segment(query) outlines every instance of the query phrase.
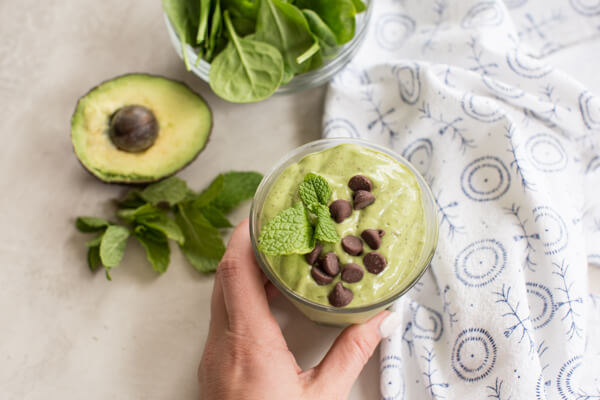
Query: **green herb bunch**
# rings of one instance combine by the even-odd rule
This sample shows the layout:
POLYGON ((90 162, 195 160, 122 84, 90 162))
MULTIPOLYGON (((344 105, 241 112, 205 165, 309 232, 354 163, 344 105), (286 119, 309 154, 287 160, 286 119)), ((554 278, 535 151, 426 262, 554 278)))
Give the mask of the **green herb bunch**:
POLYGON ((288 83, 294 76, 317 68, 336 55, 339 47, 353 39, 355 32, 355 14, 365 11, 366 5, 360 0, 162 0, 163 9, 168 16, 180 40, 185 64, 188 70, 192 68, 185 48, 189 44, 198 51, 197 63, 202 59, 210 63, 209 83, 215 93, 228 101, 240 103, 256 102, 269 97, 281 85, 288 83))
POLYGON ((189 189, 186 182, 176 177, 171 177, 142 189, 131 189, 124 198, 117 201, 118 208, 116 214, 123 224, 117 224, 102 218, 92 217, 77 217, 76 226, 81 232, 98 234, 95 238, 87 242, 88 251, 87 258, 89 267, 93 272, 104 266, 107 279, 111 280, 110 271, 121 263, 129 236, 133 236, 145 249, 147 258, 156 272, 161 273, 166 271, 170 261, 169 239, 176 242, 189 262, 200 272, 207 273, 215 271, 217 266, 225 251, 225 247, 219 229, 233 227, 226 216, 243 201, 252 197, 262 178, 261 174, 254 172, 231 172, 218 175, 204 191, 196 193, 189 189))
POLYGON ((270 221, 261 230, 258 241, 258 249, 266 254, 275 256, 280 255, 303 254, 309 253, 314 249, 316 242, 337 243, 340 239, 328 207, 328 202, 331 196, 332 191, 327 181, 322 177, 313 173, 308 173, 300 184, 298 190, 300 201, 293 206, 282 211, 270 221))

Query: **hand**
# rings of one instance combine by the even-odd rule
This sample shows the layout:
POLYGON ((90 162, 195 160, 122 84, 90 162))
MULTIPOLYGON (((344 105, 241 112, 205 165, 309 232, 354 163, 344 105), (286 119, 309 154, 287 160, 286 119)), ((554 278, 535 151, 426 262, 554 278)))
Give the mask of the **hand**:
POLYGON ((269 309, 268 296, 276 289, 267 280, 257 264, 251 246, 247 219, 235 229, 225 254, 217 270, 212 297, 210 328, 198 372, 202 400, 247 400, 346 399, 355 380, 375 349, 382 337, 391 334, 400 319, 386 310, 362 325, 355 325, 345 329, 335 342, 321 363, 313 368, 303 371, 288 348, 279 326, 269 309))

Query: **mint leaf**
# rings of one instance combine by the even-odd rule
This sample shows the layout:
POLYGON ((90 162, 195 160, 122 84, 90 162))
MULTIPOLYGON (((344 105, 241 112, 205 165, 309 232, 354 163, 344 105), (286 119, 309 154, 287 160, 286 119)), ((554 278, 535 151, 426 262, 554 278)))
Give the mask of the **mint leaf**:
POLYGON ((317 202, 327 206, 332 191, 327 181, 322 177, 314 173, 310 173, 305 176, 304 181, 300 184, 299 189, 300 197, 306 207, 310 207, 313 204, 317 202))
MULTIPOLYGON (((127 239, 129 236, 129 230, 123 227, 116 225, 111 225, 106 230, 102 238, 100 246, 100 256, 102 263, 106 268, 108 270, 119 265, 123 257, 127 239)), ((110 278, 110 275, 106 276, 110 278)))
POLYGON ((200 272, 206 273, 215 271, 217 266, 225 251, 225 247, 218 230, 210 224, 210 223, 198 209, 190 205, 184 204, 179 204, 177 208, 176 220, 184 235, 186 241, 180 247, 184 255, 193 266, 200 272))
POLYGON ((170 260, 170 248, 166 236, 157 232, 152 232, 143 226, 137 226, 134 232, 134 236, 144 248, 146 253, 146 256, 155 271, 162 274, 167 270, 170 260))
POLYGON ((100 255, 99 246, 92 246, 88 248, 87 259, 88 265, 91 271, 94 272, 99 268, 102 266, 102 260, 101 262, 100 255))
POLYGON ((206 218, 214 227, 219 228, 228 228, 234 226, 230 222, 221 211, 217 208, 211 205, 205 207, 202 207, 200 210, 206 218))
POLYGON ((186 182, 176 177, 172 176, 160 182, 152 184, 147 187, 140 193, 140 197, 153 205, 157 205, 161 203, 167 203, 171 206, 173 206, 185 199, 189 192, 186 182))
POLYGON ((225 182, 224 176, 221 174, 215 178, 207 188, 198 195, 196 197, 193 202, 196 207, 202 207, 207 206, 216 199, 223 190, 225 182))
POLYGON ((160 216, 165 214, 165 212, 156 207, 151 204, 147 203, 135 209, 124 209, 117 211, 117 216, 123 220, 128 223, 132 223, 136 220, 143 218, 151 218, 160 216))
POLYGON ((102 218, 81 216, 76 219, 76 228, 81 232, 87 233, 92 232, 97 232, 103 230, 110 225, 110 222, 102 218))
POLYGON ((184 244, 185 238, 181 229, 177 223, 173 219, 169 218, 166 214, 163 213, 155 216, 136 218, 136 222, 160 232, 170 239, 174 240, 180 244, 184 244))
POLYGON ((121 208, 138 208, 146 203, 142 198, 140 194, 142 192, 138 189, 132 189, 121 199, 116 201, 117 205, 121 208))
POLYGON ((96 247, 100 245, 104 233, 102 233, 95 238, 85 243, 86 246, 89 247, 96 247))
POLYGON ((317 217, 314 236, 315 240, 321 242, 336 243, 341 239, 337 231, 333 220, 331 217, 329 209, 326 205, 320 204, 314 204, 310 209, 317 217))
POLYGON ((255 172, 246 172, 233 171, 222 174, 224 181, 224 185, 222 190, 212 203, 215 207, 219 209, 225 214, 229 213, 243 201, 252 198, 256 190, 262 179, 262 174, 255 172))
POLYGON ((283 211, 273 218, 266 226, 262 228, 258 241, 258 249, 267 255, 304 254, 309 252, 314 248, 313 229, 304 206, 299 202, 294 206, 283 211))

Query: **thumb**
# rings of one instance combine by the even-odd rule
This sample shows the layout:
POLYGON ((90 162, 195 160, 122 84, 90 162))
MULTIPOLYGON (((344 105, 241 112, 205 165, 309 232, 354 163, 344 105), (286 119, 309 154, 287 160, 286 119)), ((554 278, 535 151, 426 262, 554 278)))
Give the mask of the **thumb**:
POLYGON ((354 325, 346 328, 336 340, 329 351, 319 365, 315 367, 315 383, 320 390, 330 387, 335 389, 337 396, 344 394, 341 398, 346 398, 349 393, 354 382, 373 353, 382 338, 388 337, 401 323, 401 317, 395 312, 383 311, 362 325, 354 325))

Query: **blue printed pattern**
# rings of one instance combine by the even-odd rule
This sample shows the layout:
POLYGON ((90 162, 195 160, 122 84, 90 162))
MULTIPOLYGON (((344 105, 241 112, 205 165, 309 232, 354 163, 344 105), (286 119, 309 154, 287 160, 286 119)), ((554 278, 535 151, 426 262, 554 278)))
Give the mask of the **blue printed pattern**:
POLYGON ((600 335, 590 333, 587 309, 600 302, 579 283, 589 263, 600 263, 596 242, 600 237, 600 199, 583 192, 582 186, 600 186, 600 98, 547 63, 542 57, 597 33, 600 26, 600 1, 592 0, 376 0, 368 35, 358 55, 333 81, 328 91, 323 129, 324 137, 360 137, 390 146, 415 166, 432 188, 439 224, 439 245, 430 272, 393 306, 405 319, 395 335, 383 342, 381 353, 381 391, 384 399, 432 398, 555 399, 596 399, 600 383, 586 381, 600 356, 590 351, 590 361, 580 356, 593 344, 600 349, 600 335))

